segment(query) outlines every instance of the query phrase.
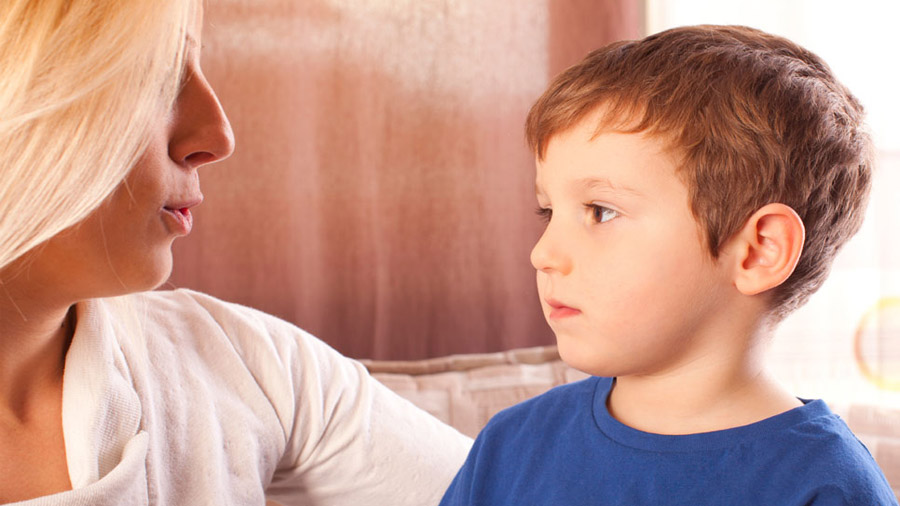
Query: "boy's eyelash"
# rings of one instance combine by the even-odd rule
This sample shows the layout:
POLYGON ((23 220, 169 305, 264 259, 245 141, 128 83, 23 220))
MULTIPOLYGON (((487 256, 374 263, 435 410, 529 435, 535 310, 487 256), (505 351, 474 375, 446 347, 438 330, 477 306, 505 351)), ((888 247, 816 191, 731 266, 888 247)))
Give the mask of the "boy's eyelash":
POLYGON ((539 207, 535 209, 536 214, 545 222, 549 222, 552 216, 552 209, 539 207))
MULTIPOLYGON (((618 216, 619 212, 614 209, 596 204, 586 204, 585 207, 588 211, 591 211, 594 222, 601 223, 608 221, 618 216), (611 218, 603 219, 605 213, 611 213, 615 215, 611 218)), ((535 213, 543 220, 541 221, 549 222, 552 217, 552 209, 539 207, 535 209, 535 213)))
POLYGON ((592 216, 593 222, 598 223, 604 223, 618 216, 619 215, 618 211, 608 207, 597 204, 590 203, 592 204, 586 204, 585 207, 587 210, 592 212, 592 216), (615 215, 607 219, 603 219, 606 211, 615 215))

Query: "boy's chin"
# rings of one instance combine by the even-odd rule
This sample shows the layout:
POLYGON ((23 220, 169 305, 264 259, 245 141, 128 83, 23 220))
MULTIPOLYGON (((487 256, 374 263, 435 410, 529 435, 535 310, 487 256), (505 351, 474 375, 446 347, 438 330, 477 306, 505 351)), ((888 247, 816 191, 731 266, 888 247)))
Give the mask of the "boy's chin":
POLYGON ((598 353, 595 350, 585 349, 584 342, 576 337, 566 335, 556 332, 557 347, 561 360, 569 366, 582 372, 589 375, 607 377, 616 376, 616 372, 610 367, 605 367, 603 357, 597 357, 598 353))

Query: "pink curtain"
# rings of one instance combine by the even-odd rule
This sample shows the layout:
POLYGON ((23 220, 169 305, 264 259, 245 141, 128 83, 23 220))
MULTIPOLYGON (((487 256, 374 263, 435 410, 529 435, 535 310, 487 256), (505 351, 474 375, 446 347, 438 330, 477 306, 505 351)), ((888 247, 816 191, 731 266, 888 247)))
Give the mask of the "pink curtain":
POLYGON ((349 356, 383 359, 415 359, 458 353, 495 351, 554 342, 540 310, 528 254, 540 231, 533 193, 533 160, 525 145, 522 126, 527 111, 552 76, 594 48, 612 40, 641 36, 641 14, 638 1, 380 0, 223 0, 207 4, 203 66, 232 121, 238 145, 231 159, 200 172, 206 201, 197 211, 194 235, 176 242, 176 266, 168 287, 189 287, 269 312, 307 329, 349 356))

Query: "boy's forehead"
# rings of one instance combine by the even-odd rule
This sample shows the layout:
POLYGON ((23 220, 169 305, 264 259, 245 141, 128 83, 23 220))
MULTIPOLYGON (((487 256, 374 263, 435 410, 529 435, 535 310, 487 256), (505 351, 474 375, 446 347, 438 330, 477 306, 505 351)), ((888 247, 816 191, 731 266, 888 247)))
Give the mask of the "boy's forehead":
POLYGON ((553 135, 548 140, 545 156, 535 156, 535 191, 537 195, 545 194, 552 187, 580 192, 608 191, 635 197, 645 197, 653 192, 651 187, 674 176, 679 179, 677 172, 678 160, 673 155, 669 142, 661 136, 644 132, 627 132, 608 129, 598 129, 595 122, 583 120, 573 127, 553 135))
POLYGON ((559 144, 554 140, 567 137, 575 137, 585 142, 589 142, 604 134, 635 134, 653 139, 668 155, 677 157, 680 150, 676 132, 672 132, 662 129, 658 126, 644 125, 646 110, 644 106, 637 104, 615 107, 604 101, 593 105, 586 113, 569 125, 558 129, 548 130, 542 142, 544 149, 538 156, 539 160, 545 157, 553 144, 559 144))

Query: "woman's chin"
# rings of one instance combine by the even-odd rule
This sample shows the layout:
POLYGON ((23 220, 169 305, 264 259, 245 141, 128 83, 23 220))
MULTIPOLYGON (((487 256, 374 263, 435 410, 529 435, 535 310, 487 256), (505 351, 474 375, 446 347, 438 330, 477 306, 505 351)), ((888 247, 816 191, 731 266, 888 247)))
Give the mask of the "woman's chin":
POLYGON ((124 265, 120 265, 112 270, 107 289, 110 291, 103 296, 117 296, 156 289, 163 285, 169 278, 172 272, 173 262, 171 250, 165 252, 135 260, 124 265))
POLYGON ((135 292, 140 291, 152 290, 160 287, 168 280, 172 272, 173 262, 171 252, 150 268, 146 273, 138 282, 138 286, 135 286, 135 292))

